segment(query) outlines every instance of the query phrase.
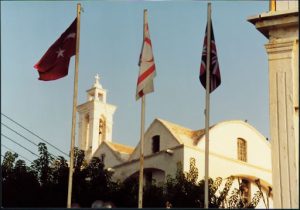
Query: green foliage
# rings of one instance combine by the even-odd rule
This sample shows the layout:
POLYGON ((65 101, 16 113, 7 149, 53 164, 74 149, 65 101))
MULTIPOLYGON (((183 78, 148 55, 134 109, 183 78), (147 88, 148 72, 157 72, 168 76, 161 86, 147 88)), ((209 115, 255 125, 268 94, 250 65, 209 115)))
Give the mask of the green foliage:
MULTIPOLYGON (((3 207, 66 207, 68 184, 69 169, 67 160, 62 157, 54 158, 49 153, 45 144, 39 143, 39 149, 40 157, 28 168, 23 160, 17 160, 18 155, 7 152, 1 165, 2 169, 3 203, 3 207)), ((79 203, 81 207, 90 207, 95 200, 111 201, 118 207, 136 208, 138 203, 138 181, 137 177, 133 177, 129 178, 123 182, 113 182, 111 179, 113 173, 106 170, 102 161, 98 158, 93 158, 88 164, 85 160, 84 152, 75 148, 73 183, 72 198, 74 202, 79 203)), ((143 207, 165 207, 166 201, 172 202, 173 207, 180 208, 204 208, 204 179, 197 183, 198 177, 198 170, 193 159, 190 160, 190 171, 184 174, 181 162, 177 162, 177 171, 174 177, 168 175, 165 183, 157 185, 153 179, 151 184, 145 185, 143 195, 143 207)), ((262 197, 264 199, 259 180, 257 182, 258 190, 250 202, 245 202, 241 185, 237 188, 231 190, 234 177, 230 177, 223 179, 219 177, 214 180, 209 178, 209 208, 255 208, 262 197), (224 187, 220 188, 225 181, 224 187)))
POLYGON ((16 154, 12 154, 11 152, 7 152, 4 157, 1 167, 2 167, 2 173, 3 177, 2 182, 3 202, 3 206, 16 207, 27 207, 34 206, 34 202, 38 194, 39 184, 35 175, 30 168, 26 166, 25 161, 21 160, 15 160, 19 156, 16 154))
POLYGON ((196 182, 198 179, 198 168, 196 167, 196 163, 194 158, 191 158, 190 163, 190 169, 188 173, 186 175, 186 179, 190 182, 196 184, 196 182))
MULTIPOLYGON (((40 156, 34 161, 30 167, 27 167, 23 160, 16 160, 19 155, 8 152, 5 155, 1 165, 2 169, 3 203, 3 207, 66 207, 68 185, 69 167, 66 159, 59 157, 56 160, 48 151, 47 146, 43 143, 39 143, 39 152, 40 156)), ((79 150, 76 148, 75 150, 73 182, 73 202, 79 202, 82 207, 90 207, 92 202, 97 199, 106 199, 108 200, 112 193, 111 192, 115 185, 110 179, 112 174, 104 169, 104 164, 97 158, 92 159, 88 165, 84 159, 84 152, 79 150)))
MULTIPOLYGON (((243 196, 243 190, 242 183, 239 183, 239 188, 235 188, 231 191, 231 195, 227 197, 229 198, 222 200, 224 201, 220 207, 223 208, 255 208, 259 202, 261 198, 262 194, 260 191, 257 191, 254 195, 251 201, 249 203, 243 196)), ((233 178, 231 177, 224 189, 226 188, 226 190, 228 195, 229 189, 228 188, 230 184, 231 187, 233 178)))
POLYGON ((16 159, 18 156, 17 152, 16 154, 15 152, 14 154, 9 151, 7 151, 4 156, 4 158, 2 164, 2 170, 6 170, 9 171, 9 170, 11 171, 13 169, 14 165, 14 163, 16 159))
POLYGON ((203 193, 203 188, 195 183, 197 179, 198 175, 198 171, 191 167, 189 173, 185 174, 184 173, 182 169, 182 165, 179 161, 179 163, 177 163, 177 170, 175 178, 173 178, 170 176, 167 177, 167 181, 164 188, 165 194, 165 201, 168 201, 172 203, 173 207, 183 208, 198 207, 199 207, 201 198, 201 196, 203 193))
MULTIPOLYGON (((92 159, 86 167, 82 169, 82 174, 80 175, 85 175, 84 178, 86 180, 80 180, 81 184, 85 183, 85 186, 81 186, 82 190, 79 194, 78 201, 82 203, 84 205, 82 206, 90 207, 90 204, 95 200, 108 200, 108 196, 110 195, 110 190, 109 185, 110 187, 111 174, 105 170, 104 169, 104 165, 102 161, 98 158, 92 158, 92 159), (85 195, 86 198, 84 199, 81 198, 82 195, 85 195)), ((76 183, 75 181, 74 184, 76 183)))
POLYGON ((226 198, 228 194, 233 183, 233 177, 229 177, 228 179, 227 177, 224 188, 220 192, 219 196, 215 198, 216 203, 212 202, 213 203, 211 204, 215 206, 215 207, 219 207, 223 208, 225 207, 224 204, 226 200, 226 198))
POLYGON ((18 154, 14 153, 14 154, 9 151, 5 153, 3 161, 1 166, 2 168, 2 179, 5 181, 8 177, 12 175, 15 161, 18 156, 18 154))
POLYGON ((47 147, 45 143, 39 143, 38 145, 38 149, 40 156, 38 159, 33 161, 32 166, 33 169, 36 173, 39 179, 39 181, 41 184, 42 185, 46 185, 50 183, 52 177, 50 165, 51 163, 54 159, 50 153, 48 152, 47 147))
POLYGON ((117 207, 136 208, 138 207, 138 191, 139 187, 137 178, 133 177, 131 177, 122 182, 118 182, 118 189, 111 200, 115 203, 117 207))
POLYGON ((158 185, 154 183, 150 185, 149 185, 144 188, 143 197, 143 207, 147 208, 152 207, 162 207, 164 206, 163 191, 163 187, 158 185))

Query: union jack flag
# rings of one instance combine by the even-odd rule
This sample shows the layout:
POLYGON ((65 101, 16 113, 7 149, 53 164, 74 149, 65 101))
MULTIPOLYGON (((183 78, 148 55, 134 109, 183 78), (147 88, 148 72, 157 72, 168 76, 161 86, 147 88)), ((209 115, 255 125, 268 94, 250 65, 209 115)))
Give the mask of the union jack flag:
MULTIPOLYGON (((217 53, 212 24, 212 21, 211 23, 211 40, 210 59, 210 70, 209 68, 210 76, 210 93, 216 89, 221 83, 221 78, 218 60, 217 53)), ((206 65, 207 45, 207 25, 205 35, 204 42, 203 46, 202 59, 199 78, 201 83, 206 90, 206 65)))
POLYGON ((136 96, 136 100, 137 100, 141 97, 146 94, 154 91, 154 89, 153 80, 156 75, 154 59, 152 49, 152 44, 150 38, 148 23, 147 16, 147 10, 145 10, 144 14, 144 37, 143 44, 139 60, 139 64, 140 68, 137 84, 136 96))

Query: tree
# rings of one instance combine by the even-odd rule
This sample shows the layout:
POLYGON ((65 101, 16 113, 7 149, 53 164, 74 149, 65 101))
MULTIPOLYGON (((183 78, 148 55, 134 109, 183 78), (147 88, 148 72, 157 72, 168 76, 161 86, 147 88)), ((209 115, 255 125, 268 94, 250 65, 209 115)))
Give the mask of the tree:
POLYGON ((13 153, 9 151, 7 151, 4 156, 4 158, 1 165, 2 169, 2 178, 3 206, 12 207, 14 204, 14 194, 18 193, 15 191, 14 184, 14 177, 13 179, 14 173, 14 167, 15 161, 18 156, 18 154, 17 153, 13 153))
POLYGON ((143 200, 143 207, 147 208, 150 207, 164 207, 164 191, 163 186, 159 186, 154 182, 156 181, 152 181, 152 184, 147 185, 144 187, 143 200))
POLYGON ((7 151, 4 156, 4 158, 1 165, 2 169, 2 177, 3 181, 7 181, 6 180, 11 174, 12 172, 13 174, 14 163, 16 159, 19 156, 17 155, 19 154, 15 153, 14 154, 9 151, 7 151))
POLYGON ((87 178, 88 191, 86 192, 91 203, 96 200, 109 200, 110 190, 109 188, 111 179, 111 173, 110 173, 106 170, 104 170, 104 165, 102 161, 98 158, 93 157, 90 161, 87 167, 84 169, 86 173, 88 180, 87 178))
POLYGON ((14 170, 14 188, 17 193, 18 196, 14 196, 14 206, 16 207, 20 206, 25 207, 35 207, 36 203, 36 199, 39 193, 40 187, 39 183, 35 174, 29 167, 27 167, 24 160, 18 160, 15 165, 14 170))
POLYGON ((7 152, 4 157, 2 164, 3 180, 2 179, 3 195, 3 206, 8 207, 35 207, 36 201, 35 203, 39 190, 39 183, 36 176, 29 167, 27 167, 24 160, 15 160, 18 156, 16 153, 12 154, 11 152, 7 152))
POLYGON ((114 202, 117 207, 133 208, 137 208, 138 206, 138 191, 139 187, 138 182, 139 184, 137 177, 131 177, 121 182, 119 182, 115 183, 114 189, 116 189, 112 191, 112 196, 111 200, 114 202))
POLYGON ((243 189, 244 191, 243 185, 240 181, 239 184, 239 188, 234 188, 231 192, 230 190, 233 183, 234 178, 233 176, 226 178, 226 182, 224 188, 220 191, 219 195, 214 194, 216 193, 217 189, 219 189, 222 182, 222 178, 218 177, 214 182, 211 178, 209 184, 209 196, 210 202, 209 207, 216 208, 240 208, 238 209, 245 208, 255 208, 259 202, 262 196, 262 192, 261 191, 257 191, 250 202, 246 201, 243 196, 243 189))
MULTIPOLYGON (((184 173, 182 169, 182 164, 179 162, 177 165, 177 172, 175 178, 168 176, 167 181, 164 188, 165 194, 165 200, 170 201, 173 205, 173 207, 196 208, 204 208, 204 189, 205 181, 201 179, 199 183, 196 182, 198 178, 198 170, 195 165, 193 160, 191 160, 190 165, 190 169, 188 173, 184 173)), ((243 196, 243 192, 242 183, 239 184, 239 188, 236 188, 231 191, 231 188, 233 183, 234 177, 232 176, 223 180, 221 177, 218 177, 214 180, 209 178, 208 182, 209 186, 209 208, 255 208, 260 200, 262 196, 262 192, 258 184, 259 191, 256 192, 250 202, 245 202, 243 196), (220 187, 223 181, 226 181, 224 186, 221 190, 220 187)))
POLYGON ((177 164, 177 170, 175 178, 173 178, 170 176, 167 177, 167 181, 165 185, 165 201, 169 201, 172 203, 173 207, 180 208, 193 208, 198 207, 198 209, 200 205, 201 195, 204 193, 203 188, 195 183, 198 177, 198 172, 194 166, 192 162, 190 165, 190 169, 189 173, 184 173, 182 169, 182 165, 179 161, 177 164))
POLYGON ((95 157, 91 159, 89 163, 86 163, 85 160, 84 151, 75 148, 75 159, 73 181, 73 192, 72 196, 73 198, 73 202, 77 202, 83 207, 91 207, 92 202, 96 200, 111 200, 114 184, 111 180, 112 173, 104 169, 104 163, 100 159, 95 157))
POLYGON ((38 146, 38 150, 40 155, 38 159, 34 160, 31 166, 32 169, 38 178, 38 180, 40 184, 40 190, 37 198, 36 199, 37 204, 40 208, 45 206, 50 207, 56 207, 57 205, 55 198, 56 193, 55 192, 54 193, 52 180, 53 180, 51 164, 54 159, 53 157, 48 151, 47 147, 45 143, 39 143, 38 146))
MULTIPOLYGON (((67 161, 62 156, 55 159, 49 153, 45 144, 40 143, 39 146, 40 157, 34 161, 31 167, 27 167, 24 160, 17 160, 18 155, 10 152, 7 152, 1 165, 2 169, 3 203, 3 207, 65 207, 67 198, 68 181, 69 167, 67 161)), ((138 201, 138 182, 137 177, 131 177, 122 182, 112 182, 112 173, 106 170, 103 162, 98 158, 94 158, 87 164, 85 160, 84 151, 75 148, 73 183, 72 197, 74 202, 79 203, 81 207, 90 207, 95 200, 111 201, 118 207, 137 207, 138 201)), ((143 207, 163 207, 167 200, 172 203, 173 207, 196 208, 204 208, 204 180, 197 182, 198 178, 198 170, 193 159, 191 159, 189 172, 183 172, 182 165, 179 161, 177 164, 177 171, 174 177, 168 175, 166 182, 162 185, 157 185, 154 179, 150 184, 145 186, 143 190, 143 207)), ((268 207, 268 195, 270 197, 271 187, 266 199, 264 198, 259 179, 256 182, 258 189, 251 201, 245 201, 242 183, 239 183, 239 187, 231 189, 235 177, 229 177, 225 179, 219 177, 214 180, 209 177, 209 208, 255 208, 262 197, 267 209, 268 207), (225 182, 224 187, 221 188, 223 182, 225 182)))
POLYGON ((68 165, 67 160, 60 156, 57 159, 53 160, 50 167, 51 169, 51 186, 53 201, 54 199, 53 207, 65 207, 66 205, 68 190, 68 181, 69 169, 68 165))
POLYGON ((34 160, 31 167, 34 169, 37 174, 39 181, 42 186, 47 184, 50 183, 51 179, 51 170, 50 165, 53 160, 54 160, 53 156, 49 153, 47 147, 45 143, 39 143, 38 145, 38 149, 40 156, 37 160, 34 160))

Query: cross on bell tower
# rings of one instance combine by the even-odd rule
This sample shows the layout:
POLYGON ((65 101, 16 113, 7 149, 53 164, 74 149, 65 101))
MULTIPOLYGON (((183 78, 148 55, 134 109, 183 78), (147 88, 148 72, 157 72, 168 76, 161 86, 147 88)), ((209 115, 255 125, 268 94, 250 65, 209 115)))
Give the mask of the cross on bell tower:
POLYGON ((101 101, 105 103, 106 103, 106 90, 102 88, 102 86, 99 81, 100 78, 98 74, 95 77, 95 81, 91 89, 87 90, 87 100, 90 101, 94 100, 97 101, 101 101))
POLYGON ((106 103, 106 99, 107 93, 103 88, 99 81, 100 79, 98 73, 95 77, 95 81, 92 87, 86 91, 87 93, 87 101, 76 108, 79 114, 79 136, 78 140, 80 149, 85 151, 87 160, 91 159, 94 153, 103 141, 112 141, 112 135, 113 115, 116 109, 116 107, 110 104, 106 103))

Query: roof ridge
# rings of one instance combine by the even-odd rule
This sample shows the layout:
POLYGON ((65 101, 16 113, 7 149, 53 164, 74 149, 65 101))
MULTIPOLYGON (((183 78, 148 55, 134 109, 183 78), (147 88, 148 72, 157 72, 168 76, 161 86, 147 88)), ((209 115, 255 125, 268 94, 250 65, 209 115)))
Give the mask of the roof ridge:
POLYGON ((130 148, 134 148, 135 147, 131 146, 119 143, 113 142, 107 142, 110 144, 114 144, 126 147, 130 148))
POLYGON ((192 129, 186 127, 172 122, 165 120, 164 120, 160 118, 156 118, 156 119, 166 125, 166 124, 169 125, 179 127, 187 130, 191 130, 192 132, 192 129))
POLYGON ((112 149, 117 152, 121 152, 129 154, 133 152, 134 148, 135 147, 128 146, 123 144, 112 142, 110 142, 106 141, 105 143, 112 149))

